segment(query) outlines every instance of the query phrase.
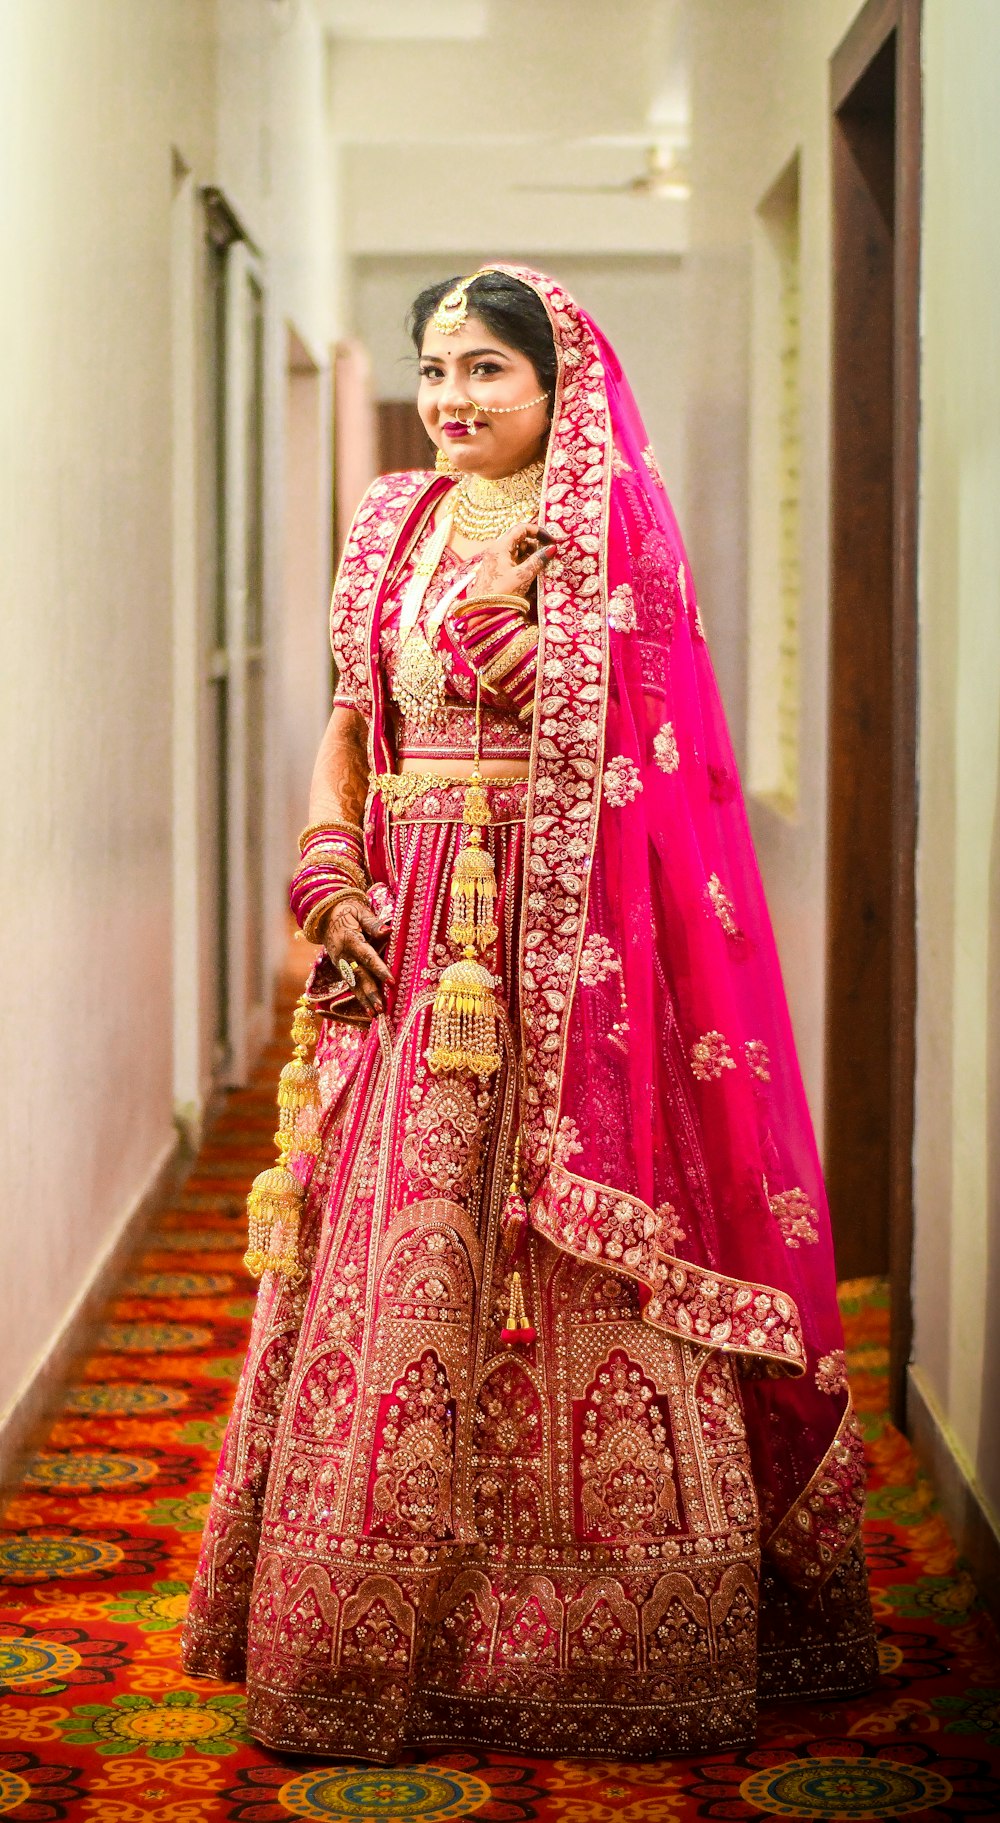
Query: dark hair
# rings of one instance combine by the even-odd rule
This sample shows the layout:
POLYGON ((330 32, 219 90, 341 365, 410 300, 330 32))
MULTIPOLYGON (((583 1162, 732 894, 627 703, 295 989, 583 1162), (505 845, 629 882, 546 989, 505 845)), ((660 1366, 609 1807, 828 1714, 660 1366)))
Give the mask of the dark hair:
MULTIPOLYGON (((522 281, 502 272, 489 271, 471 281, 467 293, 469 311, 484 322, 488 329, 508 346, 525 355, 532 363, 542 388, 550 395, 554 392, 557 374, 557 358, 552 330, 545 307, 537 293, 522 281)), ((413 303, 408 314, 407 326, 419 356, 428 322, 441 301, 461 280, 461 274, 423 289, 413 303)))

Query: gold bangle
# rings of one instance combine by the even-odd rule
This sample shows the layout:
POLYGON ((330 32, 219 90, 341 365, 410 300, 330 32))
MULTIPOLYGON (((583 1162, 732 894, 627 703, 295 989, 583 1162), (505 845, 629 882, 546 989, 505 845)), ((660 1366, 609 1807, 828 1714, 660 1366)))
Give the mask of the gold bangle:
POLYGON ((502 686, 503 679, 513 671, 529 651, 533 650, 537 644, 537 630, 533 627, 515 635, 501 653, 487 664, 481 673, 482 681, 488 688, 495 689, 502 686))
POLYGON ((506 606, 525 613, 530 612, 531 604, 526 597, 516 594, 497 593, 480 596, 464 597, 454 604, 458 609, 472 609, 483 605, 494 606, 506 606))
POLYGON ((346 899, 353 898, 368 907, 367 895, 357 888, 350 887, 341 889, 320 902, 309 913, 302 927, 303 935, 310 943, 320 943, 319 929, 328 914, 337 904, 346 899))
POLYGON ((361 826, 353 823, 345 822, 333 822, 327 821, 313 824, 306 827, 301 833, 298 839, 299 851, 301 855, 305 844, 310 836, 321 833, 328 833, 338 832, 356 836, 363 844, 364 832, 361 826))
POLYGON ((366 869, 359 863, 351 860, 338 851, 317 848, 309 850, 309 864, 328 869, 332 873, 345 875, 349 879, 353 880, 365 891, 370 883, 366 869))

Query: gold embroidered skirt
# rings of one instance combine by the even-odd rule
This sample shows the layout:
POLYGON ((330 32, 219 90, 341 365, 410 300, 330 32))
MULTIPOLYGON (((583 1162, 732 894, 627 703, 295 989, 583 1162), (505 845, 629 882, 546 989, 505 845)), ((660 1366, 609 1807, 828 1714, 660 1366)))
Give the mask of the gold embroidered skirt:
POLYGON ((496 967, 503 1004, 500 1068, 489 1079, 431 1074, 425 1059, 435 982, 449 960, 447 887, 461 834, 462 787, 423 782, 391 794, 386 874, 396 905, 388 960, 398 983, 388 1013, 369 1028, 332 1027, 322 1048, 326 1138, 307 1201, 302 1240, 312 1271, 300 1289, 265 1277, 222 1455, 183 1642, 189 1672, 247 1681, 249 1728, 273 1749, 391 1761, 404 1746, 463 1741, 513 1750, 654 1757, 752 1742, 758 1695, 840 1694, 866 1686, 871 1674, 867 1603, 859 1558, 849 1558, 811 1604, 760 1574, 758 1518, 735 1360, 644 1325, 632 1285, 597 1264, 590 1269, 533 1235, 518 1263, 535 1342, 515 1348, 502 1340, 510 1280, 498 1239, 516 1126, 517 962, 526 782, 492 783, 489 840, 499 887, 496 967))

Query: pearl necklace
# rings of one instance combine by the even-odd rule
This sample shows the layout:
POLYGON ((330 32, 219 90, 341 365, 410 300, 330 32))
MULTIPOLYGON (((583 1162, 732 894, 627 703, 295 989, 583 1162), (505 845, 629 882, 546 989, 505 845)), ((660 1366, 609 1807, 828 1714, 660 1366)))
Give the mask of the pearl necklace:
POLYGON ((539 459, 511 475, 495 479, 476 474, 463 474, 452 493, 454 526, 461 536, 475 543, 488 543, 509 531, 520 522, 537 517, 545 464, 539 459))

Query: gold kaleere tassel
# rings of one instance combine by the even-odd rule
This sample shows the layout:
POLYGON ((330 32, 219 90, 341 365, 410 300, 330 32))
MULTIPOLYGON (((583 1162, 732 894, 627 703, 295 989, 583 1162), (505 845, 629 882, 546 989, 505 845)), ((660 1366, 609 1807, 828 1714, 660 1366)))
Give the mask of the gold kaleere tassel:
POLYGON ((449 939, 462 947, 463 956, 443 970, 434 998, 427 1061, 432 1073, 467 1070, 478 1076, 488 1075, 500 1066, 497 1031, 498 1008, 493 975, 476 957, 497 940, 498 928, 495 919, 497 884, 494 863, 484 844, 482 831, 491 823, 488 799, 479 772, 481 736, 481 689, 477 677, 475 762, 465 796, 462 821, 469 834, 454 863, 450 885, 451 916, 448 929, 449 939))
POLYGON ((300 1274, 297 1250, 300 1214, 305 1192, 297 1176, 291 1170, 288 1162, 293 1153, 316 1157, 320 1149, 319 1118, 320 1102, 318 1069, 309 1055, 318 1037, 317 1020, 302 997, 294 1010, 292 1033, 295 1049, 292 1060, 282 1068, 278 1089, 279 1124, 275 1139, 279 1154, 277 1162, 257 1176, 248 1195, 248 1248, 243 1260, 249 1272, 258 1279, 267 1270, 295 1280, 300 1274))
POLYGON ((463 808, 463 824, 468 831, 465 843, 456 858, 450 885, 451 919, 447 933, 454 943, 477 950, 485 949, 495 942, 498 934, 495 911, 498 893, 494 861, 484 845, 482 831, 490 824, 491 818, 487 794, 479 779, 477 754, 476 769, 471 776, 463 808))
POLYGON ((497 1042, 497 1006, 493 976, 475 957, 475 950, 469 945, 463 958, 449 965, 442 973, 433 1001, 430 1042, 426 1055, 431 1073, 466 1070, 478 1076, 487 1076, 499 1067, 500 1057, 497 1042))

